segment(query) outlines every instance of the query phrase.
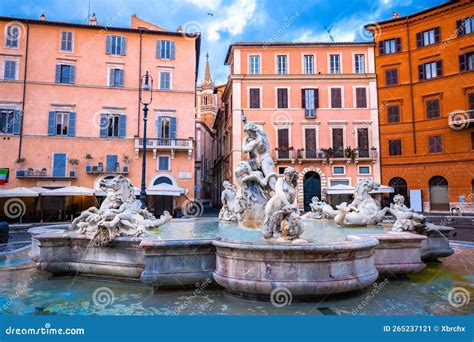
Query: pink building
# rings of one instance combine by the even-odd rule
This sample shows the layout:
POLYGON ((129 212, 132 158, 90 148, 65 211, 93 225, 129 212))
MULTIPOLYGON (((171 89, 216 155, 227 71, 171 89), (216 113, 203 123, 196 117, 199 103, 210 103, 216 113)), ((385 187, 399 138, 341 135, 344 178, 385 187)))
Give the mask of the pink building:
MULTIPOLYGON (((54 188, 74 185, 97 189, 100 179, 122 173, 130 178, 135 186, 140 186, 143 142, 143 119, 138 90, 140 77, 147 71, 153 78, 153 101, 149 107, 148 126, 147 186, 150 190, 149 205, 156 213, 179 208, 186 199, 183 195, 194 196, 195 88, 200 45, 200 34, 184 34, 179 27, 175 33, 132 16, 130 28, 114 27, 112 21, 100 26, 94 16, 87 25, 53 21, 0 17, 1 44, 0 49, 0 83, 1 141, 0 168, 8 170, 9 180, 2 188, 27 187, 41 187, 54 188)), ((68 205, 67 200, 62 199, 50 209, 54 212, 68 205)))
MULTIPOLYGON (((227 160, 224 164, 224 178, 236 182, 232 171, 242 157, 241 144, 243 137, 243 118, 262 127, 268 135, 276 162, 277 171, 281 174, 286 166, 294 166, 299 173, 298 204, 301 209, 308 210, 308 205, 313 195, 323 199, 332 192, 332 187, 339 185, 353 186, 362 178, 370 178, 380 182, 377 94, 373 43, 258 43, 244 42, 230 45, 225 62, 230 68, 230 77, 222 96, 223 110, 218 112, 218 121, 232 133, 224 135, 222 159, 227 160)), ((341 201, 345 196, 331 196, 334 202, 341 201)))

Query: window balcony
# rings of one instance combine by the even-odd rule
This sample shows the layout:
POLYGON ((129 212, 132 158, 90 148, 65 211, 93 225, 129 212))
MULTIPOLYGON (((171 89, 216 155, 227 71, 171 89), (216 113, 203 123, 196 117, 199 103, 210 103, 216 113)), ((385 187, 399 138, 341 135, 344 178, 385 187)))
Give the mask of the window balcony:
POLYGON ((468 110, 464 111, 462 110, 458 110, 460 111, 455 111, 450 113, 448 119, 448 124, 451 129, 456 130, 462 130, 467 128, 474 127, 474 110, 468 110))
MULTIPOLYGON (((171 153, 171 157, 174 158, 176 152, 181 151, 188 153, 188 159, 192 159, 193 147, 193 139, 172 139, 150 138, 146 138, 146 146, 147 150, 151 150, 153 153, 153 159, 156 159, 157 153, 159 151, 168 151, 171 153)), ((136 158, 138 158, 140 150, 143 150, 144 140, 143 138, 135 138, 135 148, 136 158)))
POLYGON ((355 149, 354 154, 356 155, 352 157, 346 153, 348 152, 344 150, 323 149, 318 150, 314 149, 315 150, 299 149, 297 152, 297 158, 299 163, 308 162, 315 162, 320 161, 324 164, 328 162, 329 163, 340 161, 349 163, 353 160, 356 164, 362 161, 370 161, 375 162, 378 157, 378 152, 376 148, 366 149, 355 149))
POLYGON ((91 165, 87 164, 85 168, 86 173, 89 174, 93 175, 104 174, 124 174, 124 175, 129 173, 129 167, 127 166, 120 167, 120 164, 118 163, 111 169, 104 168, 103 163, 99 163, 96 165, 91 165))
POLYGON ((25 169, 16 169, 16 178, 19 179, 73 179, 77 178, 77 172, 74 170, 67 171, 63 174, 58 173, 58 174, 51 173, 45 168, 34 170, 36 169, 30 168, 25 169))
POLYGON ((289 161, 293 163, 296 161, 297 157, 297 151, 292 147, 276 147, 273 154, 273 158, 276 162, 280 162, 289 161))

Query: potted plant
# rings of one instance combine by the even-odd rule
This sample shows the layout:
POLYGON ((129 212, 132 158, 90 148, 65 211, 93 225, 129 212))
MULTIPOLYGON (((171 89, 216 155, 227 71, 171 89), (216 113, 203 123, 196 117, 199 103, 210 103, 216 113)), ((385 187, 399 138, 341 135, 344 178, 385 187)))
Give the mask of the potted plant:
POLYGON ((325 153, 326 157, 326 159, 329 163, 329 159, 334 157, 334 151, 332 147, 328 147, 330 148, 321 148, 321 151, 325 153))
POLYGON ((357 156, 357 150, 355 147, 354 149, 349 146, 344 150, 344 154, 345 158, 351 159, 351 161, 354 161, 357 156))
POLYGON ((89 153, 88 153, 85 155, 85 159, 88 160, 92 160, 93 158, 91 154, 89 153))

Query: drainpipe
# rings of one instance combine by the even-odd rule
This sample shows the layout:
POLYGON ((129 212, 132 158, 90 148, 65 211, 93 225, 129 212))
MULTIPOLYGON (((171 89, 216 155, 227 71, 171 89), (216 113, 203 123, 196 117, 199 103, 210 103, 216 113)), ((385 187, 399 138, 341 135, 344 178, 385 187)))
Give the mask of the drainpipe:
MULTIPOLYGON (((139 86, 140 88, 140 84, 142 69, 142 32, 140 28, 139 33, 140 37, 139 52, 139 70, 138 74, 139 86)), ((139 88, 138 95, 138 107, 137 105, 138 111, 137 110, 138 114, 137 133, 138 138, 140 135, 140 123, 141 119, 140 102, 140 90, 139 88)))
POLYGON ((408 51, 409 73, 410 91, 411 103, 412 125, 414 153, 415 155, 417 152, 416 137, 415 116, 413 88, 412 65, 411 58, 410 35, 409 24, 409 20, 407 17, 406 21, 407 37, 408 47, 408 51))
POLYGON ((25 51, 24 74, 23 83, 22 104, 22 109, 20 117, 20 132, 19 143, 18 158, 21 158, 22 154, 23 132, 23 124, 24 120, 23 120, 25 112, 26 87, 27 73, 28 58, 29 44, 29 25, 28 20, 25 20, 25 21, 27 28, 26 42, 25 51))

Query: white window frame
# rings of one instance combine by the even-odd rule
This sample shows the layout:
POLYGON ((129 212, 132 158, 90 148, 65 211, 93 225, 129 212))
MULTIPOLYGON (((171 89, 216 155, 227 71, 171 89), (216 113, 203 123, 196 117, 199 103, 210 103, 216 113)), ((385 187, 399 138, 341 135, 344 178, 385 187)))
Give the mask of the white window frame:
POLYGON ((288 75, 290 74, 289 70, 290 64, 289 54, 281 53, 276 53, 275 56, 275 74, 278 75, 288 75), (286 72, 282 74, 279 73, 279 66, 278 57, 281 56, 286 56, 286 61, 285 70, 286 72))
POLYGON ((422 46, 429 46, 435 44, 435 28, 431 28, 433 29, 426 30, 422 32, 421 33, 422 42, 422 46), (426 38, 428 39, 425 39, 426 38))
POLYGON ((331 169, 332 175, 335 176, 345 176, 346 174, 346 167, 343 165, 333 165, 331 169), (343 173, 335 173, 334 170, 336 168, 338 168, 341 167, 343 168, 343 173))
POLYGON ((21 28, 20 26, 13 24, 5 26, 4 32, 5 32, 4 44, 4 48, 11 49, 20 49, 21 28), (17 27, 18 29, 19 34, 17 38, 17 46, 15 47, 7 46, 7 34, 6 34, 9 27, 17 27))
POLYGON ((158 68, 158 82, 157 86, 158 90, 168 91, 173 90, 173 72, 172 68, 158 68), (164 72, 168 72, 170 75, 170 85, 169 89, 161 88, 161 73, 164 72))
POLYGON ((387 39, 383 41, 384 49, 384 54, 393 54, 397 52, 396 49, 396 38, 391 38, 393 39, 387 39), (393 47, 393 50, 394 51, 390 50, 390 52, 386 52, 388 51, 387 46, 393 47), (389 42, 393 42, 393 45, 392 44, 386 45, 389 42))
POLYGON ((331 181, 348 181, 348 186, 352 186, 352 178, 350 177, 339 177, 335 176, 337 177, 330 177, 328 178, 328 182, 329 186, 333 186, 331 184, 331 181))
POLYGON ((155 171, 171 171, 171 159, 172 161, 171 155, 167 154, 159 154, 156 159, 157 159, 157 170, 155 171), (168 169, 160 169, 160 158, 163 157, 164 157, 168 159, 168 169))
POLYGON ((261 59, 261 54, 249 54, 248 57, 248 74, 253 75, 257 75, 261 74, 261 63, 262 57, 261 59), (252 73, 251 62, 252 57, 258 57, 258 72, 256 73, 252 73))
POLYGON ((437 61, 431 61, 433 62, 428 62, 423 64, 425 78, 423 79, 427 80, 431 79, 436 78, 438 77, 437 72, 437 61), (428 77, 428 70, 430 70, 430 77, 428 77), (434 77, 433 74, 433 70, 434 72, 434 77))
MULTIPOLYGON (((112 35, 114 34, 110 35, 111 43, 111 51, 110 55, 117 56, 121 56, 121 52, 123 44, 123 42, 126 37, 122 35, 112 35), (118 52, 113 50, 113 40, 116 39, 120 39, 120 49, 118 49, 118 52)), ((117 50, 117 47, 118 45, 116 41, 116 49, 114 50, 117 50)))
POLYGON ((345 108, 344 93, 344 89, 345 87, 343 85, 339 86, 333 85, 335 86, 329 86, 328 89, 328 109, 335 110, 341 110, 345 108), (333 108, 332 105, 332 96, 331 89, 341 89, 341 108, 333 108))
POLYGON ((363 176, 372 175, 372 167, 369 165, 358 165, 357 168, 357 173, 359 176, 363 176), (369 169, 369 173, 361 173, 360 170, 361 167, 367 167, 369 169))
POLYGON ((0 73, 1 71, 1 77, 0 79, 5 80, 5 72, 6 63, 7 61, 14 62, 15 62, 16 65, 15 70, 15 75, 14 80, 6 80, 7 81, 17 81, 19 78, 19 58, 14 58, 8 57, 3 59, 2 67, 0 73))
POLYGON ((359 145, 358 136, 357 132, 359 128, 367 128, 368 130, 368 136, 369 152, 370 154, 371 145, 374 146, 372 139, 372 131, 373 127, 372 125, 372 121, 368 120, 368 121, 361 122, 359 121, 353 122, 353 130, 354 136, 355 146, 357 149, 359 145))
MULTIPOLYGON (((115 86, 110 84, 110 71, 111 69, 115 69, 124 70, 124 66, 120 64, 109 64, 107 67, 107 86, 113 88, 118 88, 115 86)), ((117 87, 119 88, 123 88, 125 85, 125 80, 124 78, 124 83, 122 87, 117 87)))
POLYGON ((342 57, 342 53, 338 52, 328 52, 327 56, 328 68, 328 74, 332 74, 336 75, 343 74, 343 66, 342 57), (338 55, 339 57, 339 72, 337 73, 332 73, 331 70, 331 56, 333 55, 338 55))
POLYGON ((316 61, 316 55, 313 53, 307 53, 303 52, 302 55, 301 59, 302 67, 302 74, 308 75, 312 75, 317 74, 316 61), (306 73, 306 63, 305 58, 307 56, 312 56, 313 58, 313 64, 312 69, 313 67, 313 72, 311 73, 306 73))
POLYGON ((172 42, 173 41, 164 39, 159 41, 160 47, 160 54, 159 58, 162 59, 168 60, 171 59, 171 48, 172 42), (164 46, 164 50, 163 48, 164 46), (163 53, 163 57, 162 55, 163 53))
POLYGON ((356 109, 368 109, 370 106, 369 91, 369 87, 365 85, 353 85, 352 88, 352 92, 353 108, 356 109), (366 90, 366 107, 357 107, 357 103, 356 90, 358 88, 365 88, 366 90))
POLYGON ((61 110, 59 111, 55 111, 55 118, 56 124, 54 128, 55 130, 55 136, 68 136, 69 130, 69 111, 65 111, 61 110), (64 125, 65 123, 66 125, 67 131, 64 135, 62 132, 58 134, 57 132, 58 120, 58 115, 61 115, 61 125, 63 129, 64 125), (67 117, 66 121, 65 119, 64 121, 66 115, 67 117))
POLYGON ((353 54, 352 52, 353 69, 353 73, 356 74, 366 74, 367 72, 367 57, 366 53, 360 52, 354 52, 353 54), (362 55, 364 59, 363 67, 364 69, 362 73, 358 73, 356 67, 356 58, 358 55, 362 55))
POLYGON ((51 157, 51 176, 52 176, 54 168, 54 159, 55 154, 66 154, 66 158, 65 175, 63 176, 68 177, 68 171, 69 157, 68 153, 62 152, 52 152, 51 157))
POLYGON ((65 53, 73 53, 74 51, 74 31, 66 30, 60 30, 59 48, 59 51, 65 53), (62 47, 62 34, 66 32, 70 32, 71 34, 71 50, 63 50, 62 47))
POLYGON ((288 129, 288 147, 293 147, 292 136, 292 128, 293 122, 289 121, 274 121, 273 123, 275 130, 275 146, 278 147, 278 130, 281 129, 288 129))
POLYGON ((252 110, 259 110, 264 108, 263 103, 263 86, 247 86, 247 108, 245 109, 252 110), (259 108, 251 108, 250 105, 250 89, 260 89, 259 92, 259 104, 260 104, 259 108))

